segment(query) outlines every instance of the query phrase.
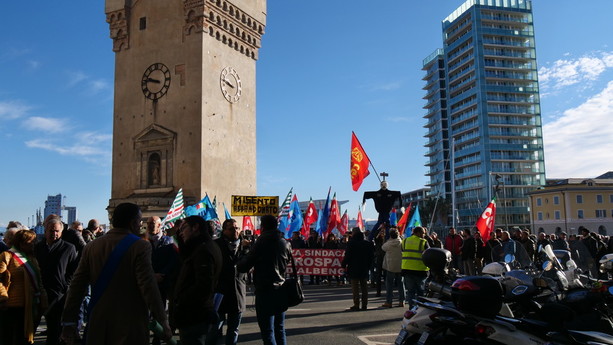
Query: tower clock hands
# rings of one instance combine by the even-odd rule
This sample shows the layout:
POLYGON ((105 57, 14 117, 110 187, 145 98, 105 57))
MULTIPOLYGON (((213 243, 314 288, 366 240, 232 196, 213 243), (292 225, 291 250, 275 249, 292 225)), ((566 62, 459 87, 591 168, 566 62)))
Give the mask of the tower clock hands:
POLYGON ((160 82, 161 81, 156 79, 150 78, 149 79, 148 77, 147 82, 157 83, 158 85, 160 82))
POLYGON ((232 88, 234 88, 234 86, 228 79, 224 79, 224 82, 229 86, 232 88))

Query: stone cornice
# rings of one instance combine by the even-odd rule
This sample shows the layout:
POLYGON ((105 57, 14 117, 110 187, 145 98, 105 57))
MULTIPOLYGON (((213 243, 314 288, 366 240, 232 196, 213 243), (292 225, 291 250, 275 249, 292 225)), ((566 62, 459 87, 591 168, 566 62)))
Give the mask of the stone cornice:
POLYGON ((107 13, 106 18, 107 24, 109 22, 110 36, 113 40, 113 51, 116 52, 123 50, 129 49, 129 36, 128 25, 129 7, 125 6, 123 9, 114 11, 107 13))
POLYGON ((186 36, 197 33, 207 33, 212 37, 256 61, 258 57, 258 50, 261 46, 261 39, 264 32, 264 25, 226 0, 184 0, 185 22, 183 35, 186 36))

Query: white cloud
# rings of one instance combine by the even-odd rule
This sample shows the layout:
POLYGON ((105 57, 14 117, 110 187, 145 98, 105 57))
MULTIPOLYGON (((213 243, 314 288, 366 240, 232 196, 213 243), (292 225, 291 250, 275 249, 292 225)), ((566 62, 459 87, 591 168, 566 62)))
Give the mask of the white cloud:
POLYGON ((558 60, 539 69, 539 84, 544 94, 546 94, 551 90, 558 90, 566 86, 573 85, 578 83, 595 81, 603 73, 609 68, 613 68, 613 52, 599 52, 597 53, 590 53, 575 59, 564 59, 558 60))
POLYGON ((73 139, 71 145, 65 143, 71 140, 66 140, 67 138, 60 140, 44 138, 30 140, 25 143, 27 147, 36 148, 58 153, 65 156, 75 156, 92 163, 105 166, 109 165, 111 161, 111 145, 112 135, 108 134, 92 132, 85 132, 76 135, 73 139))
POLYGON ((73 87, 82 82, 88 79, 88 76, 82 72, 78 71, 74 71, 76 72, 69 72, 68 75, 68 85, 69 87, 73 87))
POLYGON ((96 95, 102 91, 109 89, 110 87, 109 83, 105 80, 101 79, 93 80, 91 77, 84 73, 79 71, 75 71, 71 72, 68 72, 68 87, 71 88, 79 86, 86 94, 90 95, 96 95))
POLYGON ((30 130, 39 130, 54 133, 64 132, 67 128, 66 120, 60 119, 40 117, 35 116, 27 119, 22 123, 22 126, 30 130))
POLYGON ((583 177, 595 177, 613 169, 610 162, 613 162, 613 126, 610 125, 613 118, 613 80, 600 92, 575 108, 566 110, 561 117, 543 126, 543 133, 545 148, 546 169, 548 178, 583 177))
POLYGON ((32 107, 23 104, 17 101, 0 101, 0 119, 14 119, 22 117, 28 113, 32 108, 32 107))
POLYGON ((109 88, 109 83, 104 80, 94 80, 89 83, 89 93, 94 95, 109 88))

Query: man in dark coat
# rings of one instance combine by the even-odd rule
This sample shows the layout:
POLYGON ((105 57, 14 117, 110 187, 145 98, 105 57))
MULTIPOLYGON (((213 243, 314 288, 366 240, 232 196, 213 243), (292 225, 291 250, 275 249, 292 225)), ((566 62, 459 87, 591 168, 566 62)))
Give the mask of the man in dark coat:
POLYGON ((347 310, 356 311, 360 310, 360 290, 361 292, 361 299, 362 303, 361 310, 367 310, 368 298, 368 289, 367 282, 369 270, 374 260, 374 247, 373 243, 364 239, 364 233, 357 227, 352 229, 352 236, 348 243, 344 258, 342 264, 351 283, 354 305, 347 310))
POLYGON ((246 285, 246 274, 237 271, 236 266, 238 261, 246 252, 249 247, 250 241, 240 238, 241 231, 235 219, 226 219, 223 224, 221 236, 215 240, 220 249, 222 257, 222 268, 216 292, 223 295, 218 311, 219 322, 215 323, 213 328, 207 335, 206 344, 217 344, 217 339, 225 321, 227 327, 225 342, 226 345, 232 345, 238 343, 239 328, 245 307, 246 285))
POLYGON ((254 272, 256 314, 263 344, 277 344, 282 345, 286 344, 285 324, 285 312, 288 307, 286 301, 281 297, 281 287, 285 279, 286 268, 291 256, 291 244, 285 240, 283 234, 277 230, 278 222, 275 216, 267 215, 261 217, 262 232, 249 253, 238 262, 237 267, 239 272, 247 273, 253 266, 254 272))
POLYGON ((45 317, 47 325, 47 334, 46 345, 55 345, 60 343, 61 327, 61 316, 63 309, 69 284, 76 269, 78 264, 77 252, 73 244, 67 242, 61 239, 64 226, 59 217, 48 217, 44 224, 45 232, 45 240, 38 243, 35 248, 36 256, 40 266, 42 282, 48 297, 49 307, 46 312, 45 317))
POLYGON ((180 249, 180 255, 182 262, 181 267, 174 290, 174 306, 173 315, 171 315, 172 325, 178 328, 182 344, 195 344, 204 345, 210 324, 217 321, 217 316, 214 307, 214 293, 222 270, 222 256, 218 245, 213 240, 211 236, 211 225, 200 216, 191 216, 184 219, 179 234, 184 244, 180 249))
POLYGON ((470 276, 475 275, 476 244, 475 240, 472 236, 468 228, 462 230, 463 241, 461 249, 462 267, 462 273, 470 276))

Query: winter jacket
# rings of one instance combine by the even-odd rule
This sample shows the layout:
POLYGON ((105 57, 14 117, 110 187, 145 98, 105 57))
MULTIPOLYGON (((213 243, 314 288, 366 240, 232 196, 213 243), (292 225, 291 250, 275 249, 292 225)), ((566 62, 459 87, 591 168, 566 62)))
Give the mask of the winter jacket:
POLYGON ((400 238, 393 239, 389 238, 382 246, 382 248, 385 253, 383 264, 383 269, 389 272, 396 273, 401 273, 402 257, 402 242, 400 238))

